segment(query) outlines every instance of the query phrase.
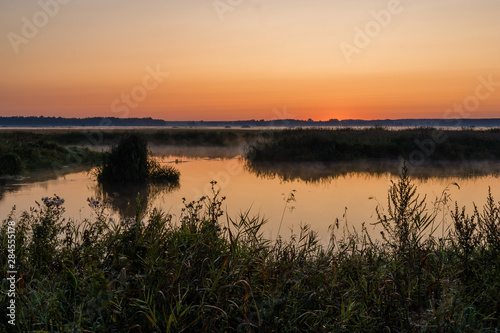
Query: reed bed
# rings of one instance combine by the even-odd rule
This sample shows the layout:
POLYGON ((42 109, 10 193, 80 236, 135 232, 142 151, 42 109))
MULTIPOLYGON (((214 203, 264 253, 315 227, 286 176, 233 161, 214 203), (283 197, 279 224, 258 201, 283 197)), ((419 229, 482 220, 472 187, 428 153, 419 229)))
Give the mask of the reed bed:
MULTIPOLYGON (((18 269, 16 327, 9 325, 5 315, 0 320, 0 331, 32 332, 497 332, 500 327, 500 206, 489 193, 486 207, 475 207, 471 212, 458 207, 444 212, 452 217, 453 225, 445 236, 437 238, 432 235, 436 220, 443 207, 427 207, 425 198, 420 197, 404 167, 400 179, 389 188, 387 204, 379 208, 377 221, 384 230, 383 241, 373 241, 365 231, 343 233, 338 223, 332 225, 329 245, 323 245, 309 225, 303 225, 297 234, 288 239, 269 240, 263 236, 264 219, 244 212, 234 219, 222 212, 224 198, 214 181, 212 195, 193 202, 184 202, 185 207, 179 220, 157 209, 142 214, 140 197, 136 203, 136 213, 116 222, 109 218, 107 204, 94 197, 87 200, 94 212, 93 218, 78 222, 64 219, 64 200, 56 196, 43 199, 29 211, 19 213, 14 210, 5 220, 0 231, 0 255, 3 271, 7 271, 7 221, 16 221, 16 262, 18 269)), ((0 306, 6 310, 8 286, 4 279, 0 306)))

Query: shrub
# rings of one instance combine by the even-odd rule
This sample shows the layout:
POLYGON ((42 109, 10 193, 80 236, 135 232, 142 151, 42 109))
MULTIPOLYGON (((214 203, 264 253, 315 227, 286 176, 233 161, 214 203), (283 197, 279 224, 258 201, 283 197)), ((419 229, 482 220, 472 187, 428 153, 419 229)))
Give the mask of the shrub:
POLYGON ((0 157, 0 175, 6 174, 9 175, 16 175, 22 172, 24 168, 24 165, 21 159, 18 154, 12 153, 8 153, 0 157))
POLYGON ((102 166, 98 173, 98 180, 101 182, 135 182, 146 181, 172 183, 178 182, 180 173, 172 167, 161 166, 158 161, 154 160, 149 156, 148 145, 147 141, 142 137, 135 134, 131 134, 121 138, 118 144, 112 146, 111 152, 105 155, 102 166))
POLYGON ((148 175, 148 148, 147 141, 138 135, 133 134, 122 137, 117 145, 113 145, 110 153, 105 155, 102 167, 99 176, 99 181, 143 181, 147 179, 148 175))
POLYGON ((387 234, 382 234, 384 239, 400 254, 411 255, 415 247, 419 247, 426 232, 428 230, 435 218, 435 214, 428 214, 425 200, 426 198, 421 199, 417 193, 417 188, 410 180, 408 168, 404 165, 399 179, 397 183, 392 182, 388 195, 387 215, 380 206, 376 209, 378 221, 382 226, 387 234))
POLYGON ((491 187, 488 194, 487 202, 484 206, 482 212, 479 211, 478 207, 475 207, 475 215, 478 221, 479 227, 481 230, 482 237, 485 241, 488 248, 497 254, 500 253, 500 202, 496 204, 491 192, 491 187))

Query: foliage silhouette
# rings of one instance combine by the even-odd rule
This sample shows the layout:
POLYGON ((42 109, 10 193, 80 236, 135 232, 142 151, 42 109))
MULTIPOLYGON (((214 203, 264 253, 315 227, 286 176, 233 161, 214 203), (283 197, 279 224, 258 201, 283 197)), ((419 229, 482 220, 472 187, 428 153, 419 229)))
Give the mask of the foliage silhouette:
POLYGON ((129 134, 121 138, 118 143, 113 145, 110 152, 104 155, 102 166, 98 171, 98 178, 99 182, 147 182, 145 181, 156 182, 175 183, 179 181, 179 172, 174 168, 170 166, 162 166, 155 160, 149 156, 148 145, 147 141, 141 136, 136 134, 129 134))

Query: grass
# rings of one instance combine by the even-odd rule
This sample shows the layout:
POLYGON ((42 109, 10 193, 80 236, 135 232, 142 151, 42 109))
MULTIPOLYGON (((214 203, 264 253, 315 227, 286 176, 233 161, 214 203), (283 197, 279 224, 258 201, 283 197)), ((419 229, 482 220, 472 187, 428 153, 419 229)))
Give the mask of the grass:
POLYGON ((0 130, 0 138, 8 139, 13 138, 28 138, 32 140, 43 138, 47 140, 58 142, 65 145, 92 146, 110 145, 124 135, 133 133, 140 135, 152 144, 186 146, 237 146, 242 143, 251 142, 258 136, 258 131, 251 130, 217 129, 174 129, 170 128, 160 129, 54 129, 34 129, 26 130, 14 129, 16 130, 4 129, 0 130))
MULTIPOLYGON (((42 134, 18 131, 0 133, 0 176, 9 175, 16 175, 26 171, 53 169, 59 174, 64 166, 71 165, 87 165, 92 166, 101 165, 98 178, 102 181, 143 181, 147 180, 158 183, 174 183, 179 181, 179 172, 171 166, 163 166, 155 159, 150 156, 146 139, 133 133, 124 134, 120 132, 121 136, 117 138, 113 136, 110 153, 104 153, 91 150, 87 147, 77 146, 64 146, 58 142, 68 143, 73 141, 51 134, 42 134), (127 142, 120 142, 120 140, 130 140, 127 142)), ((68 132, 62 135, 77 136, 84 133, 68 132)))
POLYGON ((270 139, 262 140, 255 144, 251 145, 247 153, 247 159, 254 163, 269 162, 340 162, 397 160, 402 159, 411 160, 424 160, 431 163, 439 162, 486 161, 500 161, 500 133, 497 129, 487 130, 449 130, 437 131, 432 128, 421 128, 392 131, 376 127, 362 130, 356 130, 345 128, 332 130, 324 129, 297 129, 274 132, 270 139))
MULTIPOLYGON (((378 222, 384 230, 384 241, 373 241, 365 231, 341 233, 338 224, 332 226, 332 236, 328 246, 323 246, 309 226, 305 225, 291 238, 272 241, 262 235, 263 219, 244 213, 234 219, 226 216, 222 210, 224 199, 216 185, 212 183, 212 195, 193 202, 185 202, 182 215, 177 222, 169 215, 157 210, 144 214, 138 199, 135 213, 119 221, 110 221, 106 202, 89 197, 88 203, 94 211, 94 218, 82 221, 64 220, 64 200, 56 196, 44 199, 34 208, 17 216, 15 211, 4 221, 0 233, 0 257, 4 273, 7 269, 8 220, 16 221, 16 263, 18 268, 16 326, 9 326, 4 315, 0 320, 0 331, 146 332, 496 332, 500 327, 500 206, 489 193, 487 205, 469 212, 457 208, 449 213, 454 222, 447 235, 437 240, 432 234, 436 217, 446 206, 427 208, 404 168, 400 179, 389 187, 387 206, 378 208, 378 222)), ((4 279, 0 306, 6 309, 8 286, 4 279)))
POLYGON ((13 133, 10 135, 4 135, 0 136, 0 174, 14 175, 25 171, 54 168, 59 168, 64 165, 77 164, 92 164, 100 159, 100 153, 92 151, 86 148, 80 147, 63 146, 55 141, 47 140, 46 138, 29 135, 24 135, 24 133, 13 133))
MULTIPOLYGON (((382 127, 373 127, 363 129, 341 128, 331 130, 323 129, 227 129, 173 128, 125 129, 32 129, 28 130, 12 129, 0 129, 0 139, 36 140, 41 139, 57 142, 62 145, 93 146, 111 145, 124 135, 132 133, 142 135, 151 145, 184 146, 228 147, 256 145, 259 149, 271 142, 297 139, 293 142, 301 152, 300 156, 307 152, 309 147, 306 143, 317 145, 336 143, 335 148, 337 152, 343 152, 346 158, 378 158, 393 157, 397 154, 409 155, 412 151, 419 148, 415 141, 437 140, 443 138, 445 142, 436 144, 436 155, 449 158, 458 159, 469 156, 482 158, 499 157, 491 154, 493 144, 498 144, 500 133, 499 129, 480 130, 466 129, 447 129, 437 133, 431 128, 421 128, 394 130, 388 130, 382 127), (353 154, 347 155, 343 148, 351 150, 353 154), (373 147, 377 151, 369 151, 373 147)), ((281 152, 276 158, 287 155, 281 152)), ((312 151, 321 151, 319 146, 312 151)), ((321 154, 315 160, 320 160, 321 154)), ((288 160, 294 160, 292 155, 288 160)), ((311 160, 303 158, 304 162, 311 160)))

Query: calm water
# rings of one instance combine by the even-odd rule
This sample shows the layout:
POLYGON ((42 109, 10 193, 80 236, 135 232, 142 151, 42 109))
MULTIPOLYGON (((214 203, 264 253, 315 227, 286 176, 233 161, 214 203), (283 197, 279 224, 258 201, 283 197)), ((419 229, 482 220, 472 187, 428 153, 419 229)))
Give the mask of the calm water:
MULTIPOLYGON (((397 175, 370 167, 347 168, 320 167, 313 165, 286 168, 277 166, 255 170, 250 170, 239 156, 231 158, 189 158, 171 155, 162 158, 163 163, 173 163, 181 172, 180 186, 175 188, 120 187, 110 188, 100 188, 91 172, 81 170, 75 170, 57 178, 49 172, 33 175, 29 178, 9 183, 0 187, 0 216, 5 219, 13 206, 17 206, 17 215, 32 206, 43 197, 56 194, 65 199, 66 217, 77 220, 90 217, 92 213, 86 202, 88 197, 114 197, 110 213, 114 216, 132 214, 129 202, 134 202, 138 192, 147 199, 147 207, 159 208, 174 215, 174 220, 180 216, 183 197, 190 201, 210 193, 210 181, 217 180, 226 199, 223 208, 232 218, 240 212, 250 210, 250 215, 258 214, 269 220, 264 229, 266 236, 275 238, 282 219, 281 234, 285 237, 289 236, 292 228, 297 231, 300 224, 309 223, 325 242, 329 234, 328 228, 338 217, 341 222, 359 230, 364 221, 375 237, 378 233, 371 225, 376 219, 375 208, 379 202, 385 207, 387 202, 387 191, 392 181, 397 180, 397 175), (295 199, 287 204, 286 200, 293 191, 295 199)), ((440 177, 434 177, 430 171, 426 177, 414 179, 422 196, 427 195, 429 206, 447 189, 452 200, 467 206, 471 212, 473 202, 480 206, 484 205, 489 185, 496 200, 500 199, 500 178, 497 174, 472 177, 446 176, 446 171, 436 172, 440 177), (459 188, 451 183, 458 183, 459 188)))

